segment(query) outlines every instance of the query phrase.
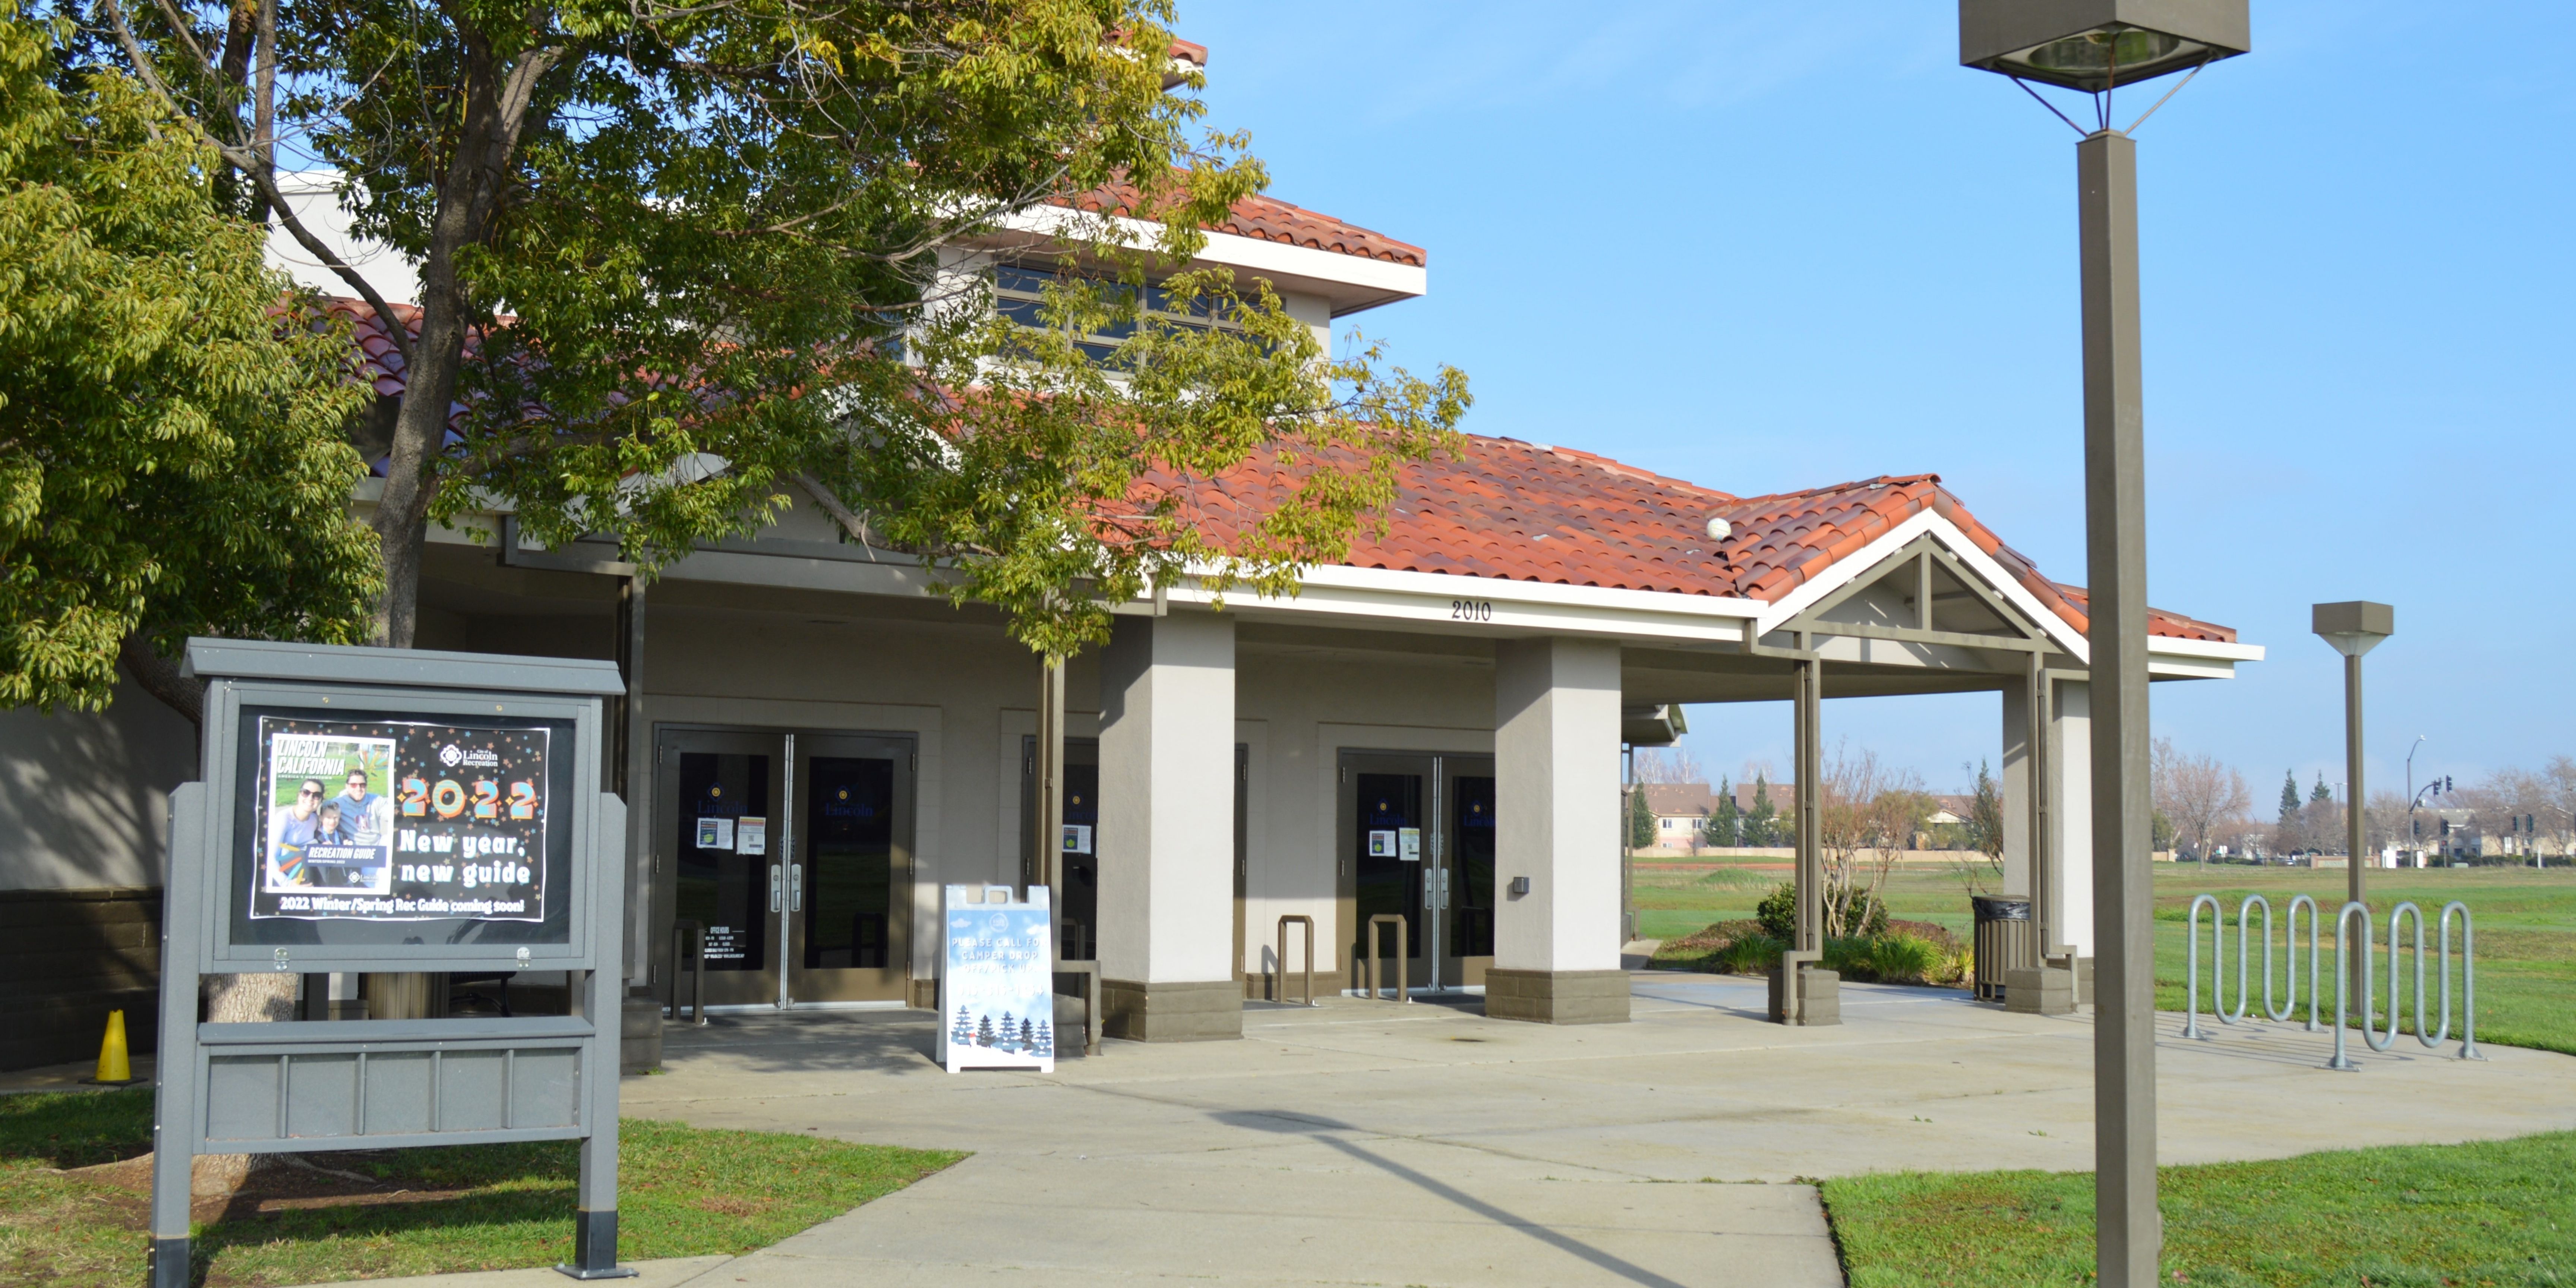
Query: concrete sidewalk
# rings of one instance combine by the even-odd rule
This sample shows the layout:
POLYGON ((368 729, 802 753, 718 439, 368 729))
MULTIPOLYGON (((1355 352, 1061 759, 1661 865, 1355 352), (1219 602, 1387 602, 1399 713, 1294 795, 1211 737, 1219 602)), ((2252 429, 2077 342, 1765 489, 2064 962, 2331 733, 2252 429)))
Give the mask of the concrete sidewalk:
MULTIPOLYGON (((1839 1284, 1838 1268, 1812 1189, 1793 1179, 1909 1167, 2090 1167, 2090 1020, 2009 1015, 1943 990, 1850 986, 1842 1027, 1792 1031, 1759 1022, 1760 981, 1659 974, 1638 976, 1634 1024, 1564 1029, 1485 1020, 1470 1007, 1332 1000, 1319 1009, 1254 1008, 1242 1043, 1160 1046, 1111 1043, 1097 1059, 1064 1061, 1051 1079, 999 1072, 949 1076, 929 1064, 932 1017, 904 1012, 760 1017, 673 1036, 669 1075, 626 1083, 627 1112, 711 1125, 818 1131, 851 1139, 978 1151, 950 1172, 726 1267, 708 1283, 971 1282, 1007 1276, 1074 1284, 1192 1279, 1248 1284, 1839 1284)), ((2368 1057, 2364 1075, 2323 1072, 2326 1039, 2290 1026, 2226 1028, 2218 1041, 2162 1043, 2163 1157, 2176 1162, 2276 1156, 2358 1144, 2506 1136, 2576 1123, 2576 1059, 2500 1048, 2482 1065, 2411 1053, 2368 1057)))
MULTIPOLYGON (((657 1283, 701 1285, 941 1284, 1033 1279, 1051 1284, 1834 1285, 1842 1282, 1813 1188, 1792 1179, 1904 1168, 2090 1168, 2090 1018, 2012 1016, 1949 991, 1847 984, 1842 1027, 1794 1031, 1760 1022, 1761 981, 1658 973, 1636 978, 1634 1024, 1568 1029, 1487 1020, 1468 1006, 1328 1000, 1316 1009, 1253 1007, 1242 1042, 1152 1046, 1115 1042, 1047 1077, 993 1071, 950 1076, 929 1063, 933 1017, 898 1011, 720 1017, 713 1029, 671 1031, 666 1075, 624 1082, 625 1112, 715 1126, 816 1132, 853 1140, 978 1151, 959 1167, 762 1251, 686 1273, 680 1262, 655 1267, 657 1283)), ((2160 1150, 2168 1163, 2270 1157, 2355 1145, 2500 1137, 2576 1126, 2576 1058, 2499 1047, 2479 1064, 2426 1052, 2410 1037, 2357 1075, 2322 1071, 2331 1038, 2289 1026, 2234 1026, 2207 1043, 2179 1039, 2180 1017, 2160 1016, 2160 1150)), ((479 1286, 555 1281, 485 1277, 479 1286)))

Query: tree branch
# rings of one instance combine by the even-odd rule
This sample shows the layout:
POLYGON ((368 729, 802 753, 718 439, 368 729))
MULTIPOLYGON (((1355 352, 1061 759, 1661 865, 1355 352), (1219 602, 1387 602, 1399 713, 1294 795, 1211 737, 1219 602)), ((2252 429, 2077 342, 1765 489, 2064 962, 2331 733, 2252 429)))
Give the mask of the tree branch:
MULTIPOLYGON (((260 152, 230 145, 215 137, 196 116, 186 111, 161 78, 133 33, 116 0, 101 0, 124 50, 148 88, 173 115, 186 122, 220 154, 226 163, 243 173, 260 191, 265 203, 298 244, 347 282, 375 311, 408 370, 414 363, 410 334, 374 287, 297 219, 276 184, 272 167, 263 164, 260 152)), ((160 137, 157 127, 152 128, 153 137, 160 137)))

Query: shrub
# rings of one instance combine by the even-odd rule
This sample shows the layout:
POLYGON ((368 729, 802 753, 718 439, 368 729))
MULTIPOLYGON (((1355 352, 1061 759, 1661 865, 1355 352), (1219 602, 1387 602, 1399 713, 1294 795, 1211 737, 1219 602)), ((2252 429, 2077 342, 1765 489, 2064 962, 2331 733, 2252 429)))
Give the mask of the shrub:
POLYGON ((1944 984, 1958 981, 1965 973, 1965 955, 1953 944, 1945 944, 1905 932, 1837 939, 1827 942, 1822 965, 1854 981, 1914 984, 1944 984))
MULTIPOLYGON (((1795 940, 1796 893, 1794 882, 1783 882, 1757 905, 1756 916, 1764 933, 1785 943, 1795 940)), ((1886 933, 1889 927, 1889 917, 1883 901, 1865 892, 1854 892, 1849 928, 1859 936, 1873 936, 1886 933)))
POLYGON ((1704 971, 1716 973, 1766 973, 1782 951, 1783 942, 1768 935, 1757 920, 1734 920, 1712 924, 1693 934, 1664 942, 1655 953, 1652 964, 1660 968, 1704 971))
POLYGON ((1796 915, 1796 890, 1794 882, 1783 882, 1776 886, 1771 893, 1762 899, 1756 909, 1756 919, 1763 933, 1784 943, 1794 940, 1796 915))

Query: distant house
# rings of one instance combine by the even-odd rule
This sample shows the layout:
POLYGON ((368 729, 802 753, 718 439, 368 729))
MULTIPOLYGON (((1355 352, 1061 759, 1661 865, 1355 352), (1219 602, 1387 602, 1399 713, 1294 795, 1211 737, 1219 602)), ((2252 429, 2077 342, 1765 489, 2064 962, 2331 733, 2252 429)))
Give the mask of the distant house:
MULTIPOLYGON (((1742 844, 1735 836, 1709 837, 1710 821, 1720 815, 1725 800, 1708 783, 1640 784, 1649 811, 1655 816, 1655 848, 1682 848, 1742 844)), ((1785 819, 1793 814, 1795 803, 1795 784, 1765 783, 1774 815, 1785 819)), ((1755 783, 1734 784, 1730 791, 1738 816, 1752 815, 1758 796, 1755 783)))

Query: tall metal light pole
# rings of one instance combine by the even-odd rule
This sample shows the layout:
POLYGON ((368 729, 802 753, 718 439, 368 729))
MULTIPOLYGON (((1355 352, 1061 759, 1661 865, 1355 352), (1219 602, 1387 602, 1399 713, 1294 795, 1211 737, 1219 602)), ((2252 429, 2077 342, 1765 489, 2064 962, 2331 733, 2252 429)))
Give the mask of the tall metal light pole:
POLYGON ((2111 94, 2121 86, 2200 67, 2251 48, 2247 0, 1960 0, 1961 62, 1983 70, 2093 93, 2098 127, 2089 131, 2057 112, 2078 134, 2089 616, 2096 1003, 2095 1087, 2097 1275, 2102 1288, 2144 1288, 2156 1282, 2162 1229, 2156 1199, 2151 827, 2139 289, 2134 128, 2111 128, 2111 94))
MULTIPOLYGON (((2346 713, 2348 900, 2365 903, 2366 794, 2363 776, 2363 712, 2362 657, 2393 633, 2393 607, 2364 600, 2313 605, 2312 630, 2344 655, 2346 713)), ((2364 996, 2362 979, 2371 965, 2366 955, 2355 955, 2351 964, 2354 977, 2350 986, 2354 997, 2364 996)))

